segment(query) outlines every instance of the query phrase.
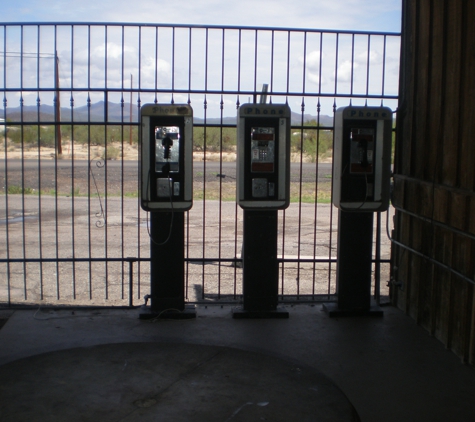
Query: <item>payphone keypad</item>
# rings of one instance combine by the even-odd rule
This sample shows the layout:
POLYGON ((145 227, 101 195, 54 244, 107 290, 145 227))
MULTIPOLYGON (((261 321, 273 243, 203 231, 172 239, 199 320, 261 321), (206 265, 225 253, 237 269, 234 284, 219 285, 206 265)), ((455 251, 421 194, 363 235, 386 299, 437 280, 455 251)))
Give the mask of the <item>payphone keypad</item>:
POLYGON ((251 173, 262 172, 270 173, 274 172, 275 146, 275 128, 271 127, 253 127, 251 131, 251 173))

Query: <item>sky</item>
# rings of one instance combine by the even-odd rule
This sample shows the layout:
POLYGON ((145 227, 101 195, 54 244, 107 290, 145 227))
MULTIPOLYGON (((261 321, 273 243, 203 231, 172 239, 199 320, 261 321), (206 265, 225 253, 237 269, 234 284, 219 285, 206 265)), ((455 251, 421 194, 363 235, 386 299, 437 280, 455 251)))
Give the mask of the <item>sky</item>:
POLYGON ((149 0, 134 1, 126 0, 18 0, 12 1, 2 0, 2 11, 0 19, 3 22, 112 22, 221 25, 280 27, 290 28, 333 29, 342 30, 400 32, 401 20, 401 0, 239 0, 235 1, 225 0, 183 0, 179 1, 149 0))

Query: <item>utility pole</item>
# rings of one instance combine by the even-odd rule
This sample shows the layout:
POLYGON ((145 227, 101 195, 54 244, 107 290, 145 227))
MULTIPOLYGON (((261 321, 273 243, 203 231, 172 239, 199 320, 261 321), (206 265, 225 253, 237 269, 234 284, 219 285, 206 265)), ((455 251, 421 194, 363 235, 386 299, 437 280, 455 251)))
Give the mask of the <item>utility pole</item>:
POLYGON ((130 113, 129 111, 130 117, 129 136, 129 144, 132 145, 132 94, 133 80, 133 76, 131 73, 130 78, 131 76, 130 85, 130 89, 131 87, 130 94, 130 113))
POLYGON ((56 94, 55 103, 55 128, 56 140, 57 156, 62 155, 62 150, 61 127, 60 123, 61 119, 61 110, 60 101, 59 78, 59 59, 56 50, 55 55, 55 96, 56 94))

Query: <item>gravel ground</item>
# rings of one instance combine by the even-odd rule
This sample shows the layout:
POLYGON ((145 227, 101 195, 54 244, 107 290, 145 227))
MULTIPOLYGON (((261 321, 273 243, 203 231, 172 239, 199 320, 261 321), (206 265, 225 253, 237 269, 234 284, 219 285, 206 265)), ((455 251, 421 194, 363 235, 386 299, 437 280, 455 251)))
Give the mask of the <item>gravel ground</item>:
MULTIPOLYGON (((147 215, 138 208, 137 199, 110 198, 103 205, 105 214, 100 216, 98 199, 58 197, 8 195, 9 222, 0 226, 0 254, 2 258, 19 259, 19 263, 0 264, 1 272, 8 275, 0 284, 0 302, 10 301, 24 303, 57 303, 89 305, 127 305, 129 296, 129 262, 87 262, 87 258, 105 258, 121 260, 126 257, 148 259, 150 242, 147 230, 147 215), (55 259, 86 259, 86 262, 59 262, 55 259), (22 263, 23 257, 43 260, 42 264, 36 262, 22 263)), ((242 211, 232 202, 196 201, 187 218, 187 232, 186 255, 196 261, 186 264, 186 282, 188 289, 188 298, 192 301, 216 298, 218 294, 225 296, 241 293, 241 270, 227 262, 219 262, 218 258, 229 259, 239 257, 242 239, 242 211)), ((336 215, 334 211, 331 231, 329 226, 331 206, 324 203, 318 206, 315 226, 315 208, 308 204, 292 204, 285 212, 279 212, 279 253, 284 249, 284 258, 326 258, 336 255, 336 215)), ((334 291, 335 266, 327 263, 291 263, 282 264, 280 278, 281 292, 286 295, 326 294, 334 291)), ((144 294, 148 294, 149 262, 135 262, 133 266, 133 304, 140 303, 144 294)), ((389 258, 389 243, 383 235, 382 257, 389 258)), ((387 279, 387 265, 383 265, 382 285, 387 279)), ((0 219, 6 219, 3 211, 0 219)))

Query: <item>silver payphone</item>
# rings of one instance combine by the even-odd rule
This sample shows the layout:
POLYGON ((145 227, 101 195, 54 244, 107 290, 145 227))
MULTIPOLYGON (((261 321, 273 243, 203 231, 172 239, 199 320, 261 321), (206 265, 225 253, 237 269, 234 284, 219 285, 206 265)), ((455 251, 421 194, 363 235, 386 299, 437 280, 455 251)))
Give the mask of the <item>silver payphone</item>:
POLYGON ((290 124, 291 112, 288 104, 277 104, 254 103, 242 105, 239 109, 237 126, 237 202, 243 210, 243 243, 242 252, 243 284, 243 306, 233 311, 233 318, 288 318, 288 311, 277 309, 278 298, 279 263, 277 258, 278 228, 278 210, 288 208, 290 200, 290 124))
POLYGON ((263 104, 252 103, 241 105, 238 111, 237 148, 237 200, 242 209, 284 209, 288 207, 290 198, 290 109, 287 104, 263 104))
POLYGON ((194 307, 188 309, 185 304, 184 275, 184 213, 192 207, 193 192, 192 187, 193 165, 192 154, 193 113, 188 104, 145 104, 141 109, 140 146, 141 180, 140 196, 142 209, 150 212, 150 229, 147 223, 150 239, 150 293, 151 305, 140 315, 140 319, 161 318, 196 318, 194 307))
POLYGON ((335 114, 334 154, 333 173, 333 204, 343 211, 386 211, 389 205, 392 116, 392 111, 386 107, 349 106, 338 109, 335 114))
POLYGON ((147 211, 167 211, 171 210, 182 211, 189 210, 192 206, 192 194, 193 158, 192 154, 193 112, 191 107, 186 104, 145 104, 141 109, 141 132, 140 136, 141 142, 141 207, 147 211))

